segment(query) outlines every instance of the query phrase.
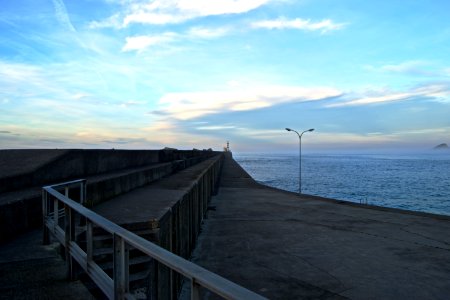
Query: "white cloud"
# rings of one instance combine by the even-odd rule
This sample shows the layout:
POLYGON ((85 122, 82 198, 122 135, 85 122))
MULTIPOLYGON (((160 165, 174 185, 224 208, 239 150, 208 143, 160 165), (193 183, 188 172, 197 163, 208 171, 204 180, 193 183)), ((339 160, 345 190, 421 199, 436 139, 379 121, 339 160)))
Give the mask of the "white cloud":
POLYGON ((274 20, 265 20, 253 22, 251 25, 254 28, 279 29, 294 29, 310 31, 316 31, 318 30, 324 33, 329 31, 341 29, 346 25, 342 23, 335 23, 331 20, 328 19, 317 22, 312 22, 311 20, 307 19, 296 18, 291 20, 283 18, 279 18, 274 20))
POLYGON ((147 35, 128 37, 126 38, 126 42, 122 49, 123 52, 130 51, 136 51, 141 52, 149 48, 166 45, 173 42, 177 42, 189 40, 194 39, 212 39, 221 37, 229 33, 230 28, 226 27, 209 28, 203 27, 191 27, 187 32, 183 34, 179 34, 174 32, 165 32, 160 34, 152 35, 147 35))
POLYGON ((90 22, 88 27, 92 29, 103 28, 120 28, 122 27, 122 23, 120 14, 118 13, 116 13, 108 18, 100 21, 94 21, 90 22))
POLYGON ((123 22, 122 26, 125 27, 133 23, 144 24, 161 25, 175 23, 180 23, 194 17, 181 14, 179 15, 175 14, 159 13, 148 12, 142 11, 138 11, 125 16, 123 22))
POLYGON ((376 92, 375 95, 363 96, 356 99, 330 104, 326 106, 329 107, 352 106, 373 104, 390 102, 397 101, 402 101, 410 99, 414 97, 430 97, 437 101, 441 101, 448 102, 450 97, 450 89, 448 85, 442 84, 432 84, 430 85, 412 89, 408 91, 400 92, 384 91, 380 92, 376 92))
POLYGON ((150 47, 168 44, 169 43, 175 40, 178 35, 172 32, 168 32, 158 35, 153 35, 135 36, 126 38, 126 43, 121 50, 125 52, 130 51, 134 50, 141 51, 150 47))
POLYGON ((271 1, 269 0, 218 0, 214 1, 206 0, 177 0, 179 1, 174 1, 179 10, 186 12, 191 12, 200 16, 218 15, 225 14, 235 14, 244 13, 250 11, 259 7, 271 1))
POLYGON ((155 0, 153 1, 119 1, 123 12, 120 16, 114 15, 105 20, 91 22, 90 27, 95 28, 113 27, 118 28, 126 27, 132 24, 151 24, 155 25, 174 24, 201 17, 229 14, 240 14, 248 12, 264 5, 273 0, 217 0, 213 1, 207 0, 155 0))
POLYGON ((196 127, 197 130, 213 130, 211 131, 218 130, 230 129, 234 129, 237 127, 235 126, 223 125, 221 126, 204 126, 196 127))
POLYGON ((72 97, 72 99, 76 100, 77 101, 81 100, 82 99, 86 98, 90 96, 89 94, 79 92, 79 93, 74 94, 72 97))
POLYGON ((283 86, 260 86, 241 90, 223 91, 189 92, 185 93, 170 93, 163 96, 159 101, 162 110, 176 119, 186 120, 209 114, 219 113, 225 111, 237 111, 258 109, 293 101, 305 101, 318 100, 341 95, 341 92, 333 88, 322 87, 310 88, 283 86))
POLYGON ((199 27, 193 27, 192 29, 191 27, 187 34, 190 38, 205 38, 205 39, 221 37, 226 35, 230 32, 230 28, 224 27, 213 28, 199 27))

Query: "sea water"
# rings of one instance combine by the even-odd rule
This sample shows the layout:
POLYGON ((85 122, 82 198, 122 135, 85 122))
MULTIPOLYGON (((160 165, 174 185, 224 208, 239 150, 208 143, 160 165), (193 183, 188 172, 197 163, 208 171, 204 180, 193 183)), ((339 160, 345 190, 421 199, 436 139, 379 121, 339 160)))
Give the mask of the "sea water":
MULTIPOLYGON (((374 205, 441 214, 450 215, 450 154, 385 155, 324 155, 304 154, 302 158, 302 193, 343 200, 374 205)), ((242 154, 233 153, 234 159, 257 181, 266 185, 298 193, 299 187, 299 163, 298 154, 273 154, 251 153, 242 154)))

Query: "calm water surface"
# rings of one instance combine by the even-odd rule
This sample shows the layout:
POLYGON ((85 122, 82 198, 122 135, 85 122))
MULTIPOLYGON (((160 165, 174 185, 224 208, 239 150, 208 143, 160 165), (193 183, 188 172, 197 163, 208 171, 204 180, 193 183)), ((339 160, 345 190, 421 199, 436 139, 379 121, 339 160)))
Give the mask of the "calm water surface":
MULTIPOLYGON (((375 205, 450 215, 450 154, 426 154, 421 155, 302 155, 302 193, 321 196, 360 203, 361 202, 375 205)), ((298 155, 278 154, 243 154, 233 153, 234 158, 254 179, 263 184, 290 191, 298 192, 298 155)))

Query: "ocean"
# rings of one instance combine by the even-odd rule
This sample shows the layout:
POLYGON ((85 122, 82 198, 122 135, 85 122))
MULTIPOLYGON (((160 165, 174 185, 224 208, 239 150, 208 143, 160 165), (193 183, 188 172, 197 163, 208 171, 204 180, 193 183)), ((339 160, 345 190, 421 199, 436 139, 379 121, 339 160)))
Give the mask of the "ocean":
MULTIPOLYGON (((434 154, 400 155, 324 155, 302 154, 302 193, 359 203, 433 213, 445 215, 450 215, 450 153, 438 153, 434 154)), ((262 184, 293 192, 298 192, 298 155, 291 154, 233 153, 233 158, 257 181, 262 184)))

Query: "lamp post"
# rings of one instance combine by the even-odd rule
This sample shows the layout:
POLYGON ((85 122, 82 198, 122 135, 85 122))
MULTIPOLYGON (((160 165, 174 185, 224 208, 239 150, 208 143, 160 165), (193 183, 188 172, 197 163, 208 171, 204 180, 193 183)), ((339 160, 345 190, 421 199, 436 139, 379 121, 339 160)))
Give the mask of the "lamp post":
POLYGON ((303 131, 301 134, 294 130, 289 128, 284 128, 288 131, 292 131, 296 133, 298 135, 299 139, 299 194, 301 194, 301 139, 303 134, 307 132, 311 132, 315 130, 313 128, 308 130, 303 131))

